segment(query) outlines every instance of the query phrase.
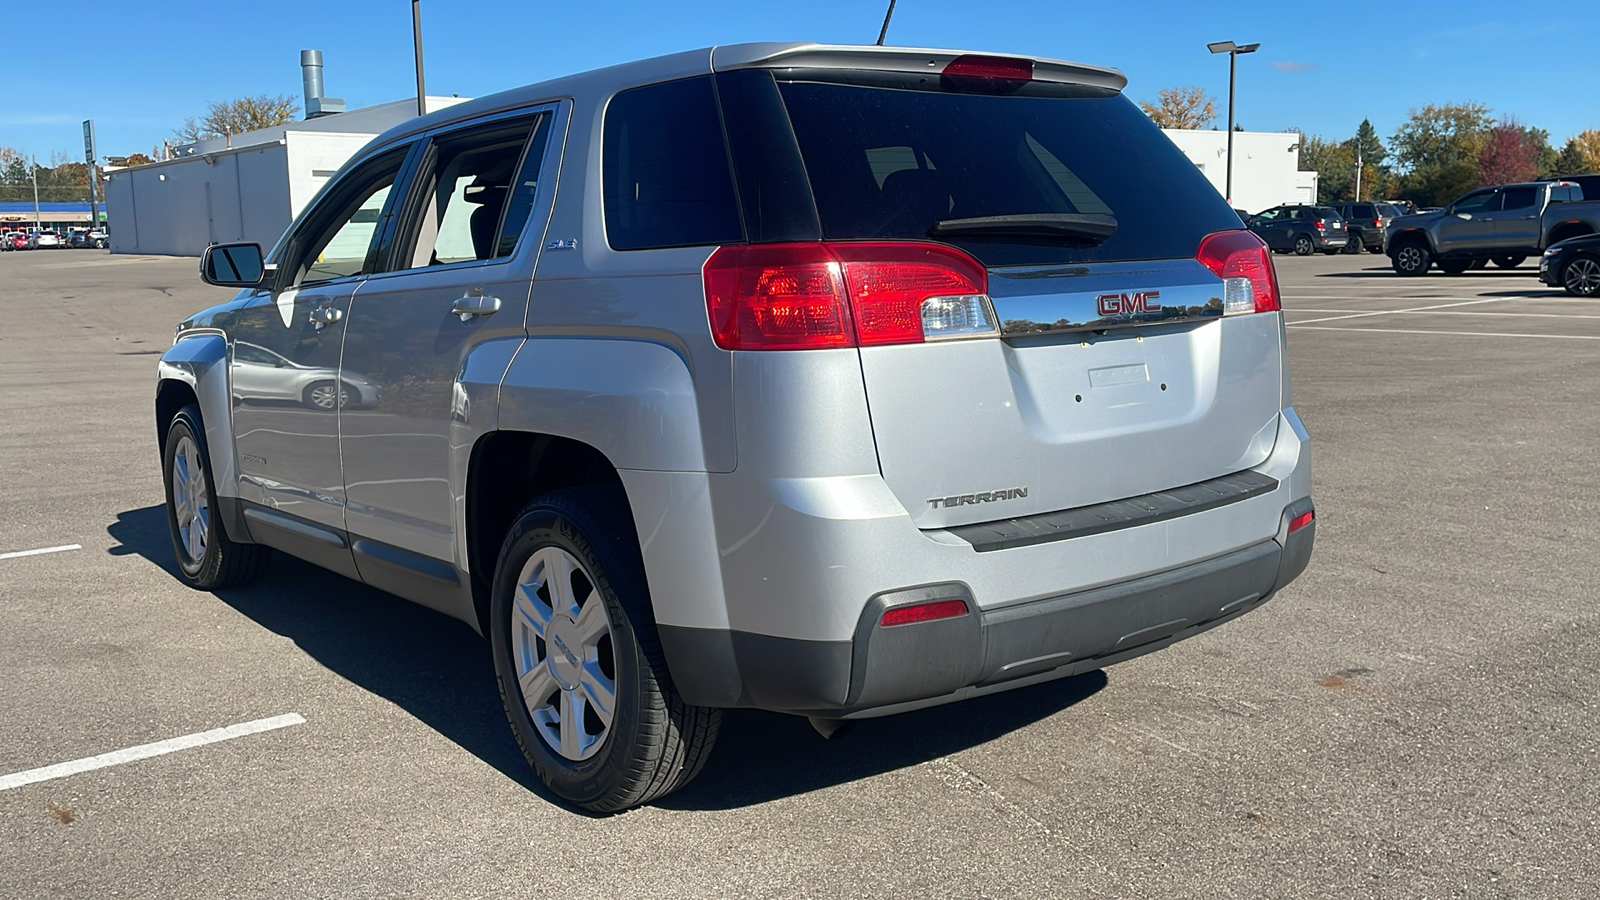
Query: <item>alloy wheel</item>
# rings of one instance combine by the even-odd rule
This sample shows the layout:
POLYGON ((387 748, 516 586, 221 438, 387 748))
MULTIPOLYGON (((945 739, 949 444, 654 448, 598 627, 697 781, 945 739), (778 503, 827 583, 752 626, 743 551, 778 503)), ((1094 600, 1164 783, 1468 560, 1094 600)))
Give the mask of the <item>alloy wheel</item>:
POLYGON ((310 392, 310 399, 315 406, 322 409, 344 408, 348 401, 347 389, 343 385, 321 384, 313 387, 310 392))
POLYGON ((1407 246, 1400 249, 1395 256, 1396 265, 1402 270, 1410 272, 1419 270, 1426 266, 1426 261, 1420 248, 1415 246, 1407 246))
POLYGON ((181 545, 191 564, 197 564, 204 558, 209 540, 210 516, 204 464, 197 443, 186 435, 180 439, 173 458, 172 487, 174 510, 181 545))
POLYGON ((611 623, 603 599, 589 572, 573 555, 560 547, 546 546, 533 553, 519 575, 511 611, 511 649, 521 696, 537 731, 551 750, 573 762, 586 760, 599 751, 609 731, 616 708, 617 687, 611 623))
POLYGON ((1600 291, 1600 262, 1588 257, 1579 256, 1568 263, 1563 274, 1563 284, 1570 293, 1580 296, 1591 296, 1600 291))

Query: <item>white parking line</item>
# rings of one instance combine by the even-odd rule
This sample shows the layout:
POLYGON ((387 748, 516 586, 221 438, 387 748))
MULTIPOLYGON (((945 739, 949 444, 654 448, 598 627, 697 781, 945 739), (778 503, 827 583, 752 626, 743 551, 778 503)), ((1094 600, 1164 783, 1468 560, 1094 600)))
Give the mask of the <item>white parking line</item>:
MULTIPOLYGON (((1600 315, 1561 313, 1503 312, 1485 312, 1456 310, 1450 311, 1431 311, 1397 310, 1388 314, 1405 315, 1449 316, 1506 317, 1531 317, 1573 319, 1600 319, 1600 315)), ((1286 310, 1286 312, 1329 313, 1342 313, 1348 311, 1329 309, 1303 309, 1286 310)))
POLYGON ((1506 298, 1496 298, 1498 297, 1429 306, 1411 308, 1400 310, 1367 311, 1307 320, 1296 324, 1301 324, 1378 316, 1406 312, 1416 312, 1487 303, 1504 302, 1506 298))
POLYGON ((82 549, 81 545, 75 544, 70 544, 29 550, 0 553, 0 560, 48 554, 82 549))
POLYGON ((1302 328, 1309 330, 1336 331, 1354 333, 1381 333, 1435 335, 1475 336, 1514 338, 1533 338, 1583 340, 1600 340, 1600 335, 1576 335, 1451 331, 1419 329, 1398 329, 1305 325, 1288 324, 1288 328, 1302 328))
POLYGON ((118 750, 95 756, 28 770, 0 777, 0 791, 165 754, 304 723, 305 719, 299 713, 290 713, 118 750))

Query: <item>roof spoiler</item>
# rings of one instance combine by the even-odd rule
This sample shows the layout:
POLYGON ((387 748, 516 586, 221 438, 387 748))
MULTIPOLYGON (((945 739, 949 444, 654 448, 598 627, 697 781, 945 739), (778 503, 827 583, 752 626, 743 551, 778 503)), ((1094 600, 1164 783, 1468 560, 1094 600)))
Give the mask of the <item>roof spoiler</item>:
MULTIPOLYGON (((777 43, 751 43, 716 47, 712 52, 712 67, 715 72, 735 69, 784 67, 830 69, 857 69, 925 74, 942 72, 957 57, 973 55, 972 51, 940 49, 869 46, 777 43)), ((1044 58, 1012 57, 1033 62, 1033 80, 1086 85, 1121 91, 1127 84, 1126 76, 1120 70, 1044 58)), ((984 52, 983 56, 1005 56, 984 52)))

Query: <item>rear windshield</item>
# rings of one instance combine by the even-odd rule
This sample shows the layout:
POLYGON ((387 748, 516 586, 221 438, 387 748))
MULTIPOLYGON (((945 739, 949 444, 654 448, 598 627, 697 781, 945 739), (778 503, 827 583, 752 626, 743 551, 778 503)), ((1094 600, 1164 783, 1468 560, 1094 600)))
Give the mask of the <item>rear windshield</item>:
POLYGON ((1192 257, 1205 234, 1241 227, 1237 216, 1197 167, 1126 98, 1110 91, 1079 91, 1080 96, 1000 95, 792 80, 778 83, 815 199, 823 237, 833 240, 884 238, 928 239, 930 228, 942 220, 1037 213, 1083 213, 1115 216, 1118 230, 1097 247, 1069 240, 945 238, 991 266, 1026 265, 1192 257))

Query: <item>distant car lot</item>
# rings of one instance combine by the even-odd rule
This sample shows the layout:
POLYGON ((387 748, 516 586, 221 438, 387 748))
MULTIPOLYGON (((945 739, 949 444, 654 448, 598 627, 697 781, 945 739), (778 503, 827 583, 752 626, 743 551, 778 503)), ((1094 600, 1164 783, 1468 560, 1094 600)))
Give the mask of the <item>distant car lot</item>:
POLYGON ((1254 616, 1108 672, 964 705, 864 723, 837 743, 822 742, 802 719, 732 712, 708 774, 660 805, 606 820, 578 816, 535 794, 505 727, 481 642, 462 624, 282 557, 263 584, 217 596, 186 590, 172 574, 149 406, 152 368, 179 319, 227 294, 198 284, 193 259, 11 253, 0 260, 10 316, 0 341, 0 407, 12 425, 0 447, 6 490, 0 523, 0 776, 214 729, 295 714, 305 722, 0 792, 0 896, 489 896, 539 888, 576 895, 713 896, 1585 896, 1600 879, 1589 836, 1600 718, 1599 578, 1590 557, 1600 531, 1600 471, 1560 461, 1600 439, 1600 423, 1572 412, 1574 399, 1600 392, 1600 304, 1539 284, 1534 268, 1471 270, 1455 278, 1404 279, 1371 256, 1274 256, 1285 297, 1296 403, 1316 439, 1319 549, 1311 570, 1254 616))

